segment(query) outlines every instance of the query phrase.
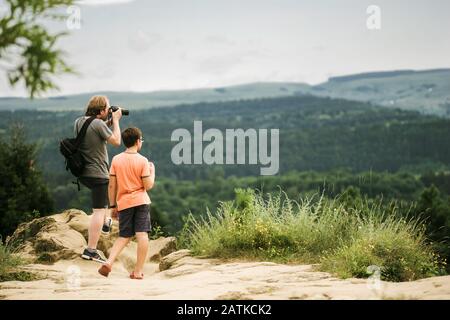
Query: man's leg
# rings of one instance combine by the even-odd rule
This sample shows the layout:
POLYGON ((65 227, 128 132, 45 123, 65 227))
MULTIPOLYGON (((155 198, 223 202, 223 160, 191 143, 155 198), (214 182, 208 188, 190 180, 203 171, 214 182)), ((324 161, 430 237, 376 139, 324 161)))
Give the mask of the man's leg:
POLYGON ((96 249, 107 212, 105 212, 110 210, 105 208, 108 206, 107 189, 105 181, 108 179, 102 179, 87 177, 80 177, 80 182, 91 190, 91 194, 93 211, 90 217, 90 222, 88 230, 88 247, 83 252, 81 256, 84 259, 89 260, 93 260, 97 262, 105 262, 104 258, 100 256, 96 249))
POLYGON ((110 234, 113 222, 113 220, 111 217, 111 209, 106 209, 106 214, 105 212, 103 224, 101 231, 104 234, 110 234))
POLYGON ((106 209, 105 213, 105 217, 103 223, 106 223, 107 218, 111 218, 111 211, 113 210, 109 209, 106 209))
POLYGON ((132 238, 128 238, 120 237, 118 238, 117 238, 111 250, 109 257, 106 262, 107 263, 108 263, 111 267, 119 254, 120 256, 121 251, 126 247, 131 239, 132 238))
POLYGON ((91 215, 91 219, 89 228, 88 233, 88 248, 92 250, 96 250, 98 242, 100 238, 101 232, 105 219, 106 213, 110 209, 102 208, 100 209, 93 209, 93 214, 91 215))
POLYGON ((149 243, 148 239, 148 235, 147 232, 136 232, 136 237, 138 245, 137 248, 137 260, 134 272, 135 275, 140 275, 143 273, 143 269, 147 255, 149 243))
POLYGON ((96 181, 92 186, 92 194, 93 212, 88 233, 89 234, 88 243, 88 248, 91 250, 95 250, 97 246, 101 234, 102 228, 109 213, 110 209, 106 208, 108 205, 108 195, 107 190, 108 184, 103 181, 96 181))

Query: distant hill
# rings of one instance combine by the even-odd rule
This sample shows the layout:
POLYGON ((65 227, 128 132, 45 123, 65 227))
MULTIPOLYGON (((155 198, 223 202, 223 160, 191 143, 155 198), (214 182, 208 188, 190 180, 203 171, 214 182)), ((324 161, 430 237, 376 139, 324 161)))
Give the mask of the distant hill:
POLYGON ((391 107, 409 110, 415 110, 422 113, 431 114, 442 116, 450 116, 450 69, 438 69, 434 70, 417 71, 409 70, 367 73, 340 77, 331 78, 325 83, 312 87, 312 94, 322 96, 327 96, 362 101, 366 101, 376 104, 391 107))
POLYGON ((269 83, 256 83, 224 87, 186 90, 160 91, 143 93, 133 92, 99 92, 65 96, 61 96, 41 99, 30 100, 25 98, 0 98, 0 110, 34 109, 52 111, 73 111, 83 109, 86 105, 90 97, 95 94, 106 94, 110 99, 112 105, 119 105, 133 109, 148 109, 158 107, 173 106, 183 104, 192 104, 202 102, 224 102, 245 99, 252 99, 264 97, 276 97, 308 94, 311 91, 309 85, 300 83, 269 83))
POLYGON ((366 101, 376 105, 418 111, 422 113, 450 117, 450 69, 436 69, 423 71, 405 70, 364 73, 330 78, 327 82, 313 86, 304 83, 274 82, 262 82, 224 87, 184 90, 160 91, 143 93, 133 92, 100 92, 48 98, 31 101, 29 99, 5 97, 0 99, 0 110, 32 109, 57 111, 66 110, 82 110, 91 96, 95 94, 105 94, 109 96, 112 104, 122 105, 132 109, 145 109, 203 102, 218 102, 287 96, 310 95, 361 101, 366 101))

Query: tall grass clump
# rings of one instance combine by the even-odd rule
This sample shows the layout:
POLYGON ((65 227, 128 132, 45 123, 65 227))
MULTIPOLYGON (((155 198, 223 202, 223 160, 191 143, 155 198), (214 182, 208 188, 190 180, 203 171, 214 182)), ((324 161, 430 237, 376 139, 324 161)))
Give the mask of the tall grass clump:
POLYGON ((395 206, 390 206, 388 212, 385 206, 367 201, 356 201, 351 205, 339 198, 329 199, 322 196, 316 196, 296 202, 288 198, 284 193, 263 195, 252 190, 236 189, 236 201, 221 202, 214 216, 208 209, 205 217, 196 218, 191 214, 187 217, 184 227, 179 236, 182 246, 189 248, 196 254, 220 258, 247 258, 290 263, 318 263, 322 271, 328 271, 341 277, 366 277, 370 275, 368 267, 374 265, 380 267, 382 280, 405 281, 440 274, 442 267, 441 261, 426 241, 423 225, 418 220, 402 218, 395 211, 395 206))
POLYGON ((0 282, 7 281, 28 281, 38 279, 37 275, 23 270, 19 270, 21 265, 25 264, 25 261, 18 257, 12 254, 8 248, 3 244, 0 237, 0 282))

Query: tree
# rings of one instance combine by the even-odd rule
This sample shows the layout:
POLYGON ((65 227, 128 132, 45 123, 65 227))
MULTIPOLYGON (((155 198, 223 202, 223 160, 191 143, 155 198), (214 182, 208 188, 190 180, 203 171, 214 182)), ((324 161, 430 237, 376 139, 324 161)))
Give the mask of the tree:
MULTIPOLYGON (((436 186, 433 183, 430 187, 423 190, 418 201, 416 211, 416 215, 419 215, 426 220, 427 234, 431 240, 435 241, 435 245, 438 253, 448 261, 450 260, 450 244, 449 240, 450 230, 450 198, 444 197, 436 186)), ((447 271, 450 271, 450 266, 447 266, 447 271)))
POLYGON ((20 81, 24 81, 25 86, 29 93, 31 98, 45 92, 50 89, 59 89, 50 76, 62 73, 71 73, 75 72, 62 59, 64 52, 55 48, 56 40, 68 33, 62 32, 51 34, 41 24, 43 19, 61 20, 67 16, 55 11, 61 7, 71 5, 74 0, 6 0, 6 13, 0 20, 0 60, 4 65, 2 67, 7 69, 7 76, 12 87, 20 81))
POLYGON ((425 219, 428 227, 429 228, 428 233, 432 235, 437 238, 442 238, 447 234, 443 232, 446 225, 447 220, 450 215, 450 209, 447 205, 445 201, 442 197, 440 190, 433 184, 428 188, 424 189, 420 196, 418 203, 417 208, 418 213, 422 215, 425 219))
POLYGON ((3 239, 8 235, 12 234, 19 224, 34 218, 48 214, 53 210, 53 203, 46 186, 43 182, 41 172, 35 167, 35 163, 37 147, 36 144, 27 144, 22 126, 14 125, 11 130, 9 141, 5 141, 4 137, 0 137, 0 181, 3 181, 0 185, 0 235, 3 239))

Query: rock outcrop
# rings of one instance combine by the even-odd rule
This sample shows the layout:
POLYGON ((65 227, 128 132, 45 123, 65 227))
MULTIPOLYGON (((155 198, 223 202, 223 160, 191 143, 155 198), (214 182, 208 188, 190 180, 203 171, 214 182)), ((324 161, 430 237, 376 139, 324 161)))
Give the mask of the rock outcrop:
MULTIPOLYGON (((57 262, 59 260, 69 260, 79 257, 81 253, 87 245, 88 234, 88 230, 90 218, 87 214, 80 210, 74 209, 70 209, 61 213, 36 219, 20 225, 11 237, 8 237, 7 244, 15 253, 33 263, 50 264, 57 262)), ((158 262, 165 256, 176 251, 176 237, 161 237, 157 239, 149 241, 148 261, 158 262)), ((102 235, 100 239, 97 247, 104 255, 108 255, 111 248, 115 240, 118 236, 118 222, 114 221, 110 235, 102 235)), ((127 266, 134 264, 136 257, 136 250, 137 244, 132 240, 129 245, 125 248, 120 257, 127 266)))
POLYGON ((172 266, 183 258, 190 256, 191 254, 190 250, 184 249, 182 250, 176 251, 164 257, 161 261, 159 265, 159 270, 162 271, 166 270, 172 267, 172 266))
POLYGON ((17 254, 35 263, 53 263, 62 259, 72 259, 80 255, 83 250, 86 246, 87 230, 89 222, 89 218, 83 211, 71 209, 63 212, 63 213, 36 219, 30 222, 21 224, 17 229, 12 236, 7 239, 7 245, 17 254))
POLYGON ((177 247, 176 242, 176 238, 174 237, 161 237, 155 240, 151 240, 149 246, 149 250, 148 257, 149 261, 159 262, 164 257, 176 251, 177 247))

